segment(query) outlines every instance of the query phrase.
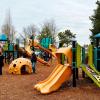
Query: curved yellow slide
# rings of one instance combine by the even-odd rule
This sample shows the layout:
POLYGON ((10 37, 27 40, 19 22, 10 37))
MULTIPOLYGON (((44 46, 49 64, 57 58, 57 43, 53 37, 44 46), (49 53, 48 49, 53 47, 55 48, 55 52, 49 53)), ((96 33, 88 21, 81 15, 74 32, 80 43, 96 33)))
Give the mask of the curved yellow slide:
MULTIPOLYGON (((33 52, 30 48, 30 46, 25 46, 25 49, 28 56, 31 56, 33 52)), ((39 62, 48 66, 50 66, 50 64, 39 57, 37 57, 37 61, 39 61, 39 62)))
POLYGON ((38 86, 43 83, 49 80, 49 79, 53 74, 56 70, 61 64, 58 64, 54 69, 52 72, 45 80, 41 81, 34 86, 34 87, 36 90, 38 86))
POLYGON ((31 46, 25 46, 26 53, 30 56, 31 56, 33 52, 30 47, 31 46))
POLYGON ((51 48, 52 52, 56 52, 57 51, 57 47, 55 45, 51 44, 50 43, 49 48, 50 50, 51 48))
MULTIPOLYGON (((59 66, 53 74, 54 76, 49 78, 48 80, 50 81, 45 81, 48 82, 44 85, 45 84, 42 85, 41 83, 41 86, 37 86, 37 90, 38 90, 43 94, 47 94, 57 90, 58 88, 59 90, 59 88, 62 84, 63 83, 67 80, 69 80, 71 76, 72 72, 71 67, 69 65, 68 63, 66 66, 60 65, 62 66, 64 67, 61 67, 59 66)), ((52 75, 51 74, 51 76, 52 76, 52 75)), ((44 82, 44 83, 45 83, 46 82, 44 82)))
POLYGON ((49 76, 48 78, 43 81, 40 82, 33 87, 36 88, 39 92, 40 90, 40 89, 44 87, 46 85, 51 81, 52 81, 52 80, 58 73, 58 71, 59 73, 63 66, 64 65, 58 64, 53 71, 49 76))
POLYGON ((30 43, 27 45, 31 47, 32 46, 33 46, 42 50, 49 53, 50 54, 54 57, 56 57, 56 55, 49 50, 43 47, 39 44, 37 40, 36 41, 35 39, 33 44, 31 39, 26 40, 30 43))
POLYGON ((37 61, 38 61, 43 64, 49 66, 50 66, 50 64, 42 59, 43 58, 37 57, 37 61))

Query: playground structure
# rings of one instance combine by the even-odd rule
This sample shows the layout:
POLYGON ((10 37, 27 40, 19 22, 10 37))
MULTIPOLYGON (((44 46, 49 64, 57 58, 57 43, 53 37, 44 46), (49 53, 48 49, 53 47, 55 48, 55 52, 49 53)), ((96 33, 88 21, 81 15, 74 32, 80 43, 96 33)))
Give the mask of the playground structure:
MULTIPOLYGON (((74 41, 73 42, 73 47, 71 48, 59 48, 56 52, 55 55, 52 53, 48 50, 44 48, 40 45, 39 44, 36 40, 34 40, 34 44, 33 44, 31 39, 28 39, 28 43, 25 47, 25 52, 28 56, 32 56, 31 55, 33 51, 31 50, 31 46, 33 46, 39 49, 41 49, 45 51, 50 53, 51 54, 55 57, 56 54, 57 61, 58 59, 58 64, 57 64, 55 69, 54 70, 47 79, 35 85, 35 88, 43 94, 47 94, 52 92, 58 90, 61 85, 62 85, 67 79, 68 81, 73 74, 73 86, 76 87, 76 79, 78 79, 78 70, 81 66, 83 72, 85 72, 82 74, 86 74, 89 77, 94 81, 94 83, 98 85, 99 88, 100 86, 100 72, 98 72, 93 63, 93 46, 91 45, 89 46, 88 51, 88 64, 85 63, 85 49, 79 45, 74 41), (66 58, 66 62, 68 63, 65 64, 63 56, 64 54, 66 58)), ((12 65, 12 62, 9 68, 11 69, 10 72, 11 73, 17 74, 21 74, 21 68, 25 65, 23 60, 22 62, 23 64, 18 63, 20 67, 17 67, 17 71, 15 67, 15 71, 13 67, 14 66, 17 60, 15 60, 12 65)), ((40 58, 38 56, 37 60, 44 64, 47 64, 47 62, 46 62, 40 58)), ((26 59, 21 59, 24 60, 26 59)), ((30 73, 33 71, 29 72, 30 73)))
POLYGON ((43 94, 47 94, 57 90, 61 85, 61 84, 67 80, 69 80, 69 79, 71 76, 72 72, 71 67, 72 59, 72 55, 71 48, 60 48, 56 53, 58 63, 53 71, 47 79, 43 81, 38 83, 38 84, 35 85, 35 88, 43 94), (68 62, 67 63, 69 64, 63 65, 59 62, 61 62, 60 56, 62 53, 66 55, 65 56, 68 58, 68 62))
POLYGON ((43 81, 40 82, 35 85, 34 88, 41 92, 43 94, 48 94, 54 91, 57 91, 62 84, 66 81, 70 79, 71 76, 73 76, 73 87, 76 87, 76 79, 80 79, 78 77, 78 69, 81 68, 83 72, 83 77, 85 77, 85 73, 99 88, 100 86, 100 73, 95 67, 93 63, 93 46, 91 45, 89 46, 88 51, 88 63, 85 62, 85 49, 79 45, 79 44, 75 42, 77 41, 73 41, 73 47, 69 49, 70 48, 61 48, 57 50, 56 54, 58 62, 57 66, 55 68, 48 78, 43 81), (63 53, 67 58, 66 61, 67 59, 67 64, 64 63, 64 59, 62 62, 61 59, 63 53))
MULTIPOLYGON (((17 48, 15 51, 14 46, 16 44, 12 43, 10 43, 9 40, 5 46, 6 46, 6 49, 4 49, 5 61, 5 62, 10 63, 10 60, 12 56, 12 60, 13 60, 19 57, 19 52, 17 48), (8 60, 8 58, 9 58, 9 59, 8 60)), ((17 39, 16 42, 18 41, 17 45, 18 45, 19 48, 19 41, 17 39)))
MULTIPOLYGON (((27 56, 31 56, 31 55, 33 51, 32 52, 31 47, 34 47, 46 52, 47 52, 52 55, 55 56, 53 52, 52 54, 51 51, 47 49, 48 48, 50 43, 51 43, 51 38, 45 38, 43 39, 41 43, 40 43, 39 43, 35 40, 31 40, 34 38, 30 39, 27 39, 27 40, 29 44, 28 45, 25 39, 24 40, 24 48, 21 48, 19 45, 19 41, 20 40, 16 39, 16 43, 11 43, 8 39, 6 34, 2 33, 1 35, 0 33, 0 38, 1 44, 0 44, 1 46, 4 42, 3 48, 5 60, 5 63, 10 63, 11 62, 10 59, 14 60, 14 59, 18 58, 22 55, 26 53, 27 56), (41 46, 41 44, 42 43, 44 47, 41 46), (46 40, 45 42, 44 44, 44 40, 46 40), (46 48, 44 48, 45 46, 46 48)), ((47 62, 42 59, 38 57, 38 61, 40 61, 40 62, 49 66, 50 66, 47 62)))
MULTIPOLYGON (((21 51, 23 53, 27 53, 25 54, 29 56, 27 57, 31 57, 31 56, 33 52, 31 49, 32 46, 34 46, 34 47, 45 51, 46 52, 50 53, 53 56, 57 58, 58 63, 53 71, 49 76, 48 78, 43 81, 40 82, 33 87, 42 93, 42 94, 46 94, 50 93, 54 91, 57 91, 64 82, 70 80, 71 76, 73 76, 73 87, 76 87, 76 79, 78 79, 78 69, 81 68, 83 72, 83 78, 85 78, 85 73, 99 88, 100 86, 100 69, 99 65, 100 65, 99 59, 100 61, 99 56, 100 50, 98 42, 98 37, 96 43, 97 41, 96 47, 92 46, 94 45, 89 45, 88 50, 87 56, 88 58, 88 63, 86 63, 85 59, 86 61, 85 49, 79 45, 79 44, 75 42, 77 41, 73 41, 73 43, 72 48, 59 48, 56 52, 56 47, 52 46, 51 46, 48 48, 55 52, 55 54, 50 51, 47 49, 43 47, 42 47, 35 39, 33 43, 31 39, 28 39, 28 44, 24 46, 26 47, 24 49, 17 47, 19 48, 15 50, 21 51), (64 55, 66 58, 66 64, 65 62, 64 55)), ((9 67, 9 73, 17 74, 21 74, 21 69, 24 67, 26 67, 28 73, 32 73, 32 65, 29 59, 23 58, 18 58, 11 63, 9 67)), ((47 62, 42 59, 38 57, 37 56, 37 60, 42 63, 46 65, 50 66, 47 62)), ((11 52, 12 51, 10 46, 8 46, 8 50, 11 52)), ((13 50, 15 49, 14 47, 13 50)))
MULTIPOLYGON (((53 41, 51 37, 46 37, 40 40, 40 45, 44 48, 49 50, 53 53, 51 54, 54 55, 56 57, 55 53, 57 49, 57 48, 53 43, 53 41)), ((43 50, 42 52, 44 52, 43 50)))
MULTIPOLYGON (((28 59, 24 58, 25 59, 21 58, 17 58, 19 59, 15 59, 14 62, 13 60, 9 66, 9 73, 17 74, 21 74, 21 70, 24 65, 24 67, 27 66, 27 68, 25 68, 30 70, 26 70, 29 72, 27 73, 32 73, 32 69, 31 71, 32 65, 30 63, 27 65, 27 62, 29 62, 28 59)), ((32 45, 33 46, 39 49, 41 49, 47 52, 48 52, 55 57, 56 56, 52 54, 51 51, 48 50, 39 45, 39 43, 35 40, 34 39, 34 44, 33 44, 31 39, 26 40, 28 41, 25 47, 25 49, 19 48, 18 50, 20 53, 21 51, 23 55, 24 52, 27 56, 28 57, 30 58, 32 54, 34 51, 31 50, 32 45)), ((48 65, 46 66, 51 66, 48 64, 49 63, 45 61, 39 57, 37 57, 37 60, 43 64, 48 65)))
POLYGON ((51 48, 52 52, 56 52, 57 48, 55 45, 51 44, 50 43, 49 48, 50 50, 51 48))
MULTIPOLYGON (((37 40, 34 40, 33 44, 31 39, 29 39, 27 40, 29 44, 26 45, 30 46, 28 48, 32 47, 33 46, 36 48, 40 49, 51 54, 52 56, 56 57, 51 51, 43 47, 39 44, 37 40)), ((29 55, 31 53, 29 50, 29 55)))
POLYGON ((50 44, 52 44, 52 38, 48 37, 41 39, 40 44, 41 46, 47 49, 48 49, 50 44))
MULTIPOLYGON (((43 47, 42 47, 35 39, 33 44, 31 39, 26 40, 28 41, 28 43, 25 48, 26 51, 29 56, 31 56, 33 51, 32 52, 31 47, 34 46, 34 47, 49 53, 50 54, 54 57, 56 57, 54 53, 53 53, 49 50, 43 47)), ((37 60, 42 63, 48 66, 51 66, 48 64, 49 63, 45 61, 39 57, 37 57, 37 60)))
POLYGON ((31 74, 32 72, 32 64, 30 60, 25 58, 19 58, 13 61, 12 62, 9 66, 9 73, 14 74, 21 74, 21 70, 24 66, 25 67, 28 73, 31 74))
POLYGON ((94 59, 93 58, 95 66, 98 71, 100 72, 100 33, 98 33, 98 34, 94 36, 95 44, 94 42, 95 47, 93 47, 94 59))
MULTIPOLYGON (((10 61, 9 62, 10 58, 11 55, 12 59, 13 60, 18 57, 18 50, 15 50, 14 47, 14 43, 11 43, 8 39, 7 35, 3 33, 1 33, 0 36, 0 44, 2 47, 3 53, 5 58, 5 62, 9 63, 10 61), (8 58, 9 58, 9 59, 8 60, 8 58)), ((20 40, 16 39, 16 43, 19 47, 19 41, 20 40)))
POLYGON ((85 49, 81 47, 81 46, 77 44, 76 46, 77 47, 72 50, 75 52, 76 52, 76 57, 73 58, 75 59, 73 63, 73 68, 75 72, 74 74, 73 72, 74 80, 73 78, 74 82, 73 80, 73 85, 76 86, 76 79, 78 79, 78 69, 81 68, 82 68, 83 74, 83 78, 85 77, 84 73, 85 74, 99 87, 100 87, 100 73, 95 67, 93 63, 93 46, 91 45, 89 45, 88 50, 88 54, 87 55, 88 59, 88 63, 86 63, 85 58, 86 58, 85 55, 85 49))

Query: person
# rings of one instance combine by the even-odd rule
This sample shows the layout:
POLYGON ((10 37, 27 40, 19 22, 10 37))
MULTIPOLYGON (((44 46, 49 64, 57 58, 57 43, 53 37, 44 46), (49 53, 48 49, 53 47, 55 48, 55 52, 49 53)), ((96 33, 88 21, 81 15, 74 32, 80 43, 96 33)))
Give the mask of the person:
POLYGON ((33 33, 30 37, 30 39, 34 40, 34 35, 33 33))
POLYGON ((47 61, 47 56, 46 52, 43 52, 43 57, 44 61, 47 61))
POLYGON ((13 56, 9 51, 7 55, 7 59, 8 65, 11 61, 12 59, 13 61, 13 56))
POLYGON ((37 57, 35 53, 33 51, 31 58, 32 65, 33 73, 35 73, 36 68, 35 68, 37 60, 37 57))
POLYGON ((9 57, 11 63, 13 60, 13 55, 14 54, 10 53, 10 59, 9 57))
POLYGON ((22 54, 23 58, 27 58, 27 56, 26 52, 22 52, 24 53, 22 54))
MULTIPOLYGON (((48 60, 52 59, 52 56, 49 52, 48 56, 48 60)), ((53 50, 49 49, 50 52, 53 52, 51 51, 53 50)))
POLYGON ((44 52, 44 59, 45 61, 49 61, 51 55, 47 52, 44 52))
POLYGON ((0 52, 2 52, 2 48, 0 44, 0 52))
MULTIPOLYGON (((23 67, 21 69, 21 73, 24 74, 26 73, 26 68, 24 64, 23 67)), ((26 52, 22 52, 22 56, 23 58, 27 58, 26 52)))
POLYGON ((4 57, 1 51, 0 52, 0 75, 2 75, 2 67, 4 66, 4 62, 3 61, 4 57))

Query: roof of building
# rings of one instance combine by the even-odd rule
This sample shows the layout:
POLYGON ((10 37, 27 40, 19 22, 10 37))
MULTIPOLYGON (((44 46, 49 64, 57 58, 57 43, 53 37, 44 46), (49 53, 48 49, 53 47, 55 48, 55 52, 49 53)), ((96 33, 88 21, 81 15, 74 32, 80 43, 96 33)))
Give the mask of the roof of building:
POLYGON ((100 38, 100 33, 99 33, 94 36, 96 38, 100 38))
POLYGON ((0 41, 7 41, 7 35, 4 33, 0 33, 0 41))

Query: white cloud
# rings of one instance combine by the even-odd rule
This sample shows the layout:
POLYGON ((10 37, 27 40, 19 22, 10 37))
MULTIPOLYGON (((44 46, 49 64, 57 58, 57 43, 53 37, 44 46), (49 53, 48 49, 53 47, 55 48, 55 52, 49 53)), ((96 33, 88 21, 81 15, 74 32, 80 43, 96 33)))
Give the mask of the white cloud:
POLYGON ((21 32, 23 27, 25 26, 33 23, 37 25, 38 26, 46 19, 48 19, 53 18, 56 22, 57 25, 59 29, 62 29, 69 28, 72 32, 77 33, 77 40, 82 44, 90 42, 88 38, 90 33, 89 29, 91 26, 91 21, 89 19, 89 15, 90 17, 93 13, 93 9, 96 8, 95 2, 97 1, 95 0, 1 0, 0 5, 0 27, 3 23, 5 18, 6 10, 10 8, 12 17, 13 23, 17 31, 21 32), (89 42, 84 42, 87 41, 89 42))

